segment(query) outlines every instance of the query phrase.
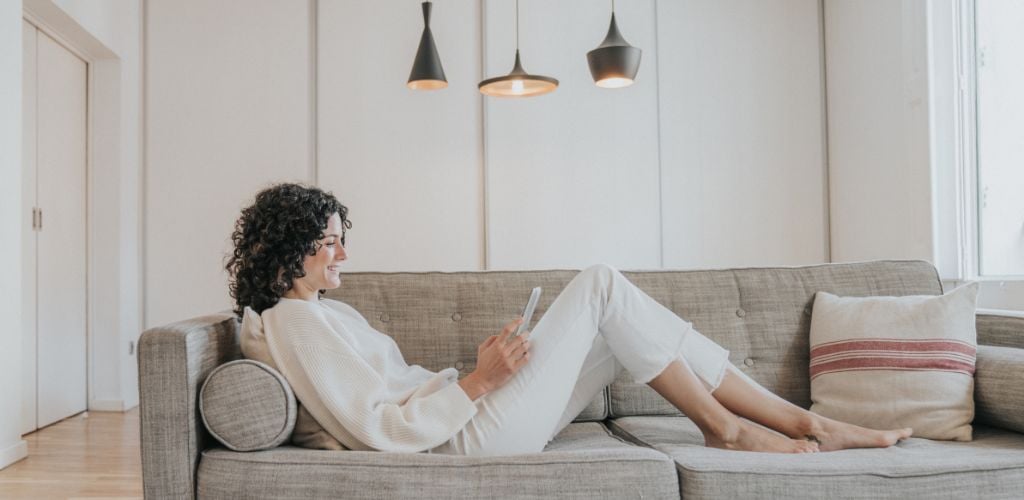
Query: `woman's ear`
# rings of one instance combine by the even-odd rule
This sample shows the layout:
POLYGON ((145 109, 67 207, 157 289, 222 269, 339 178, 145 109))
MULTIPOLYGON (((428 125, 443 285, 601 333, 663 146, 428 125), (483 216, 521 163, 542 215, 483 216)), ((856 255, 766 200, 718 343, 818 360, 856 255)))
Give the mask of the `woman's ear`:
POLYGON ((277 273, 277 277, 271 285, 271 289, 277 294, 282 295, 286 292, 291 288, 291 284, 285 279, 285 271, 284 267, 280 267, 277 273))

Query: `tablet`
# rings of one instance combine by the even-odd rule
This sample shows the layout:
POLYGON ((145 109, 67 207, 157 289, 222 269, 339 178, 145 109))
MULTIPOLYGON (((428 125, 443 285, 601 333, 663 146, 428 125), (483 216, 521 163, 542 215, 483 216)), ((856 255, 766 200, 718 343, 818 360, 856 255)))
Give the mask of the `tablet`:
POLYGON ((528 330, 529 325, 540 295, 541 295, 541 287, 535 287, 532 291, 529 299, 522 314, 523 320, 514 332, 509 336, 508 340, 514 339, 524 331, 528 330))

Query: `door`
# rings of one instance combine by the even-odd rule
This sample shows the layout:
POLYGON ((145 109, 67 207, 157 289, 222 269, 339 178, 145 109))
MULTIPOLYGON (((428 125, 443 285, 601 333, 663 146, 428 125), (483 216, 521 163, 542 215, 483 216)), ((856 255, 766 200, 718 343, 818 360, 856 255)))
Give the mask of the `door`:
MULTIPOLYGON (((26 288, 34 288, 34 296, 25 301, 34 303, 35 313, 25 316, 30 327, 25 332, 35 338, 26 340, 28 350, 35 346, 35 426, 42 427, 85 410, 87 405, 86 276, 87 264, 86 223, 87 113, 87 63, 48 36, 28 24, 25 35, 30 27, 35 31, 35 43, 25 45, 35 50, 35 86, 25 85, 26 113, 35 115, 25 120, 26 126, 35 121, 34 172, 26 172, 26 179, 35 179, 34 211, 25 212, 34 215, 35 249, 34 269, 24 269, 26 288)), ((34 190, 28 185, 26 197, 34 190)), ((26 167, 33 163, 27 158, 26 167)))

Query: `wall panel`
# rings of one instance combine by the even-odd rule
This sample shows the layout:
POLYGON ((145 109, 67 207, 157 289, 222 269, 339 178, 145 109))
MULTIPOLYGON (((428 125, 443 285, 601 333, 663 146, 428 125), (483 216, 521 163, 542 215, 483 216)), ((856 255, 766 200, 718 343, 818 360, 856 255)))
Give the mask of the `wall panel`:
POLYGON ((260 188, 277 181, 312 181, 312 97, 311 93, 313 8, 310 2, 281 2, 274 0, 215 2, 190 0, 146 3, 146 125, 145 242, 146 324, 154 326, 231 307, 223 256, 230 248, 230 234, 240 211, 260 188))
POLYGON ((318 184, 332 191, 348 209, 353 225, 345 242, 350 258, 343 266, 345 271, 383 271, 478 270, 483 268, 483 233, 480 96, 475 87, 480 71, 479 2, 471 0, 457 0, 434 3, 431 25, 449 86, 440 90, 414 91, 405 87, 424 25, 419 2, 383 3, 351 0, 319 2, 318 12, 318 184))
POLYGON ((812 0, 782 0, 769 2, 750 0, 659 1, 658 26, 662 182, 666 268, 687 268, 813 264, 827 261, 827 192, 825 173, 820 19, 819 2, 812 0))
MULTIPOLYGON (((649 0, 618 3, 617 20, 625 39, 643 50, 641 66, 634 85, 621 89, 602 89, 593 84, 585 54, 599 45, 607 32, 611 5, 583 0, 545 2, 520 1, 520 52, 525 70, 557 78, 561 85, 551 94, 525 99, 486 98, 484 127, 487 177, 489 269, 581 268, 602 261, 624 269, 657 268, 660 262, 657 72, 658 50, 655 37, 655 3, 649 0)), ((512 69, 515 47, 515 2, 491 0, 484 2, 485 65, 487 77, 505 75, 512 69)))
POLYGON ((852 0, 827 0, 824 4, 827 58, 829 151, 831 183, 832 255, 834 260, 843 261, 891 258, 934 260, 931 162, 929 149, 928 80, 926 3, 922 1, 852 0))
POLYGON ((482 97, 475 86, 481 79, 510 71, 515 45, 515 2, 458 0, 434 3, 432 26, 450 86, 442 91, 410 91, 405 85, 423 25, 419 3, 373 3, 354 0, 307 3, 301 9, 274 2, 208 4, 190 0, 184 3, 154 2, 148 6, 148 154, 146 235, 147 325, 154 325, 229 306, 221 260, 237 210, 268 182, 288 179, 318 182, 348 206, 353 222, 345 271, 397 271, 580 268, 599 261, 630 269, 817 263, 828 260, 820 19, 819 2, 813 0, 656 2, 652 0, 618 2, 617 17, 626 39, 645 51, 636 84, 621 90, 600 89, 592 83, 585 54, 600 43, 607 29, 611 7, 581 0, 560 2, 520 1, 520 46, 526 70, 557 77, 562 84, 552 95, 512 100, 482 97))

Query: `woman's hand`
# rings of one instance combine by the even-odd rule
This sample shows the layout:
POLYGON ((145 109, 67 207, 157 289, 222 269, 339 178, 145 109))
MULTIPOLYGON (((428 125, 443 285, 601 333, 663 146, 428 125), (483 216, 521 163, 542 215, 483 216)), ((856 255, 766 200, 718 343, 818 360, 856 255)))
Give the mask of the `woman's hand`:
POLYGON ((509 337, 524 320, 520 317, 506 325, 500 334, 488 337, 478 348, 478 357, 476 369, 460 382, 472 401, 473 400, 504 385, 529 359, 529 331, 525 331, 515 339, 508 341, 509 337))

